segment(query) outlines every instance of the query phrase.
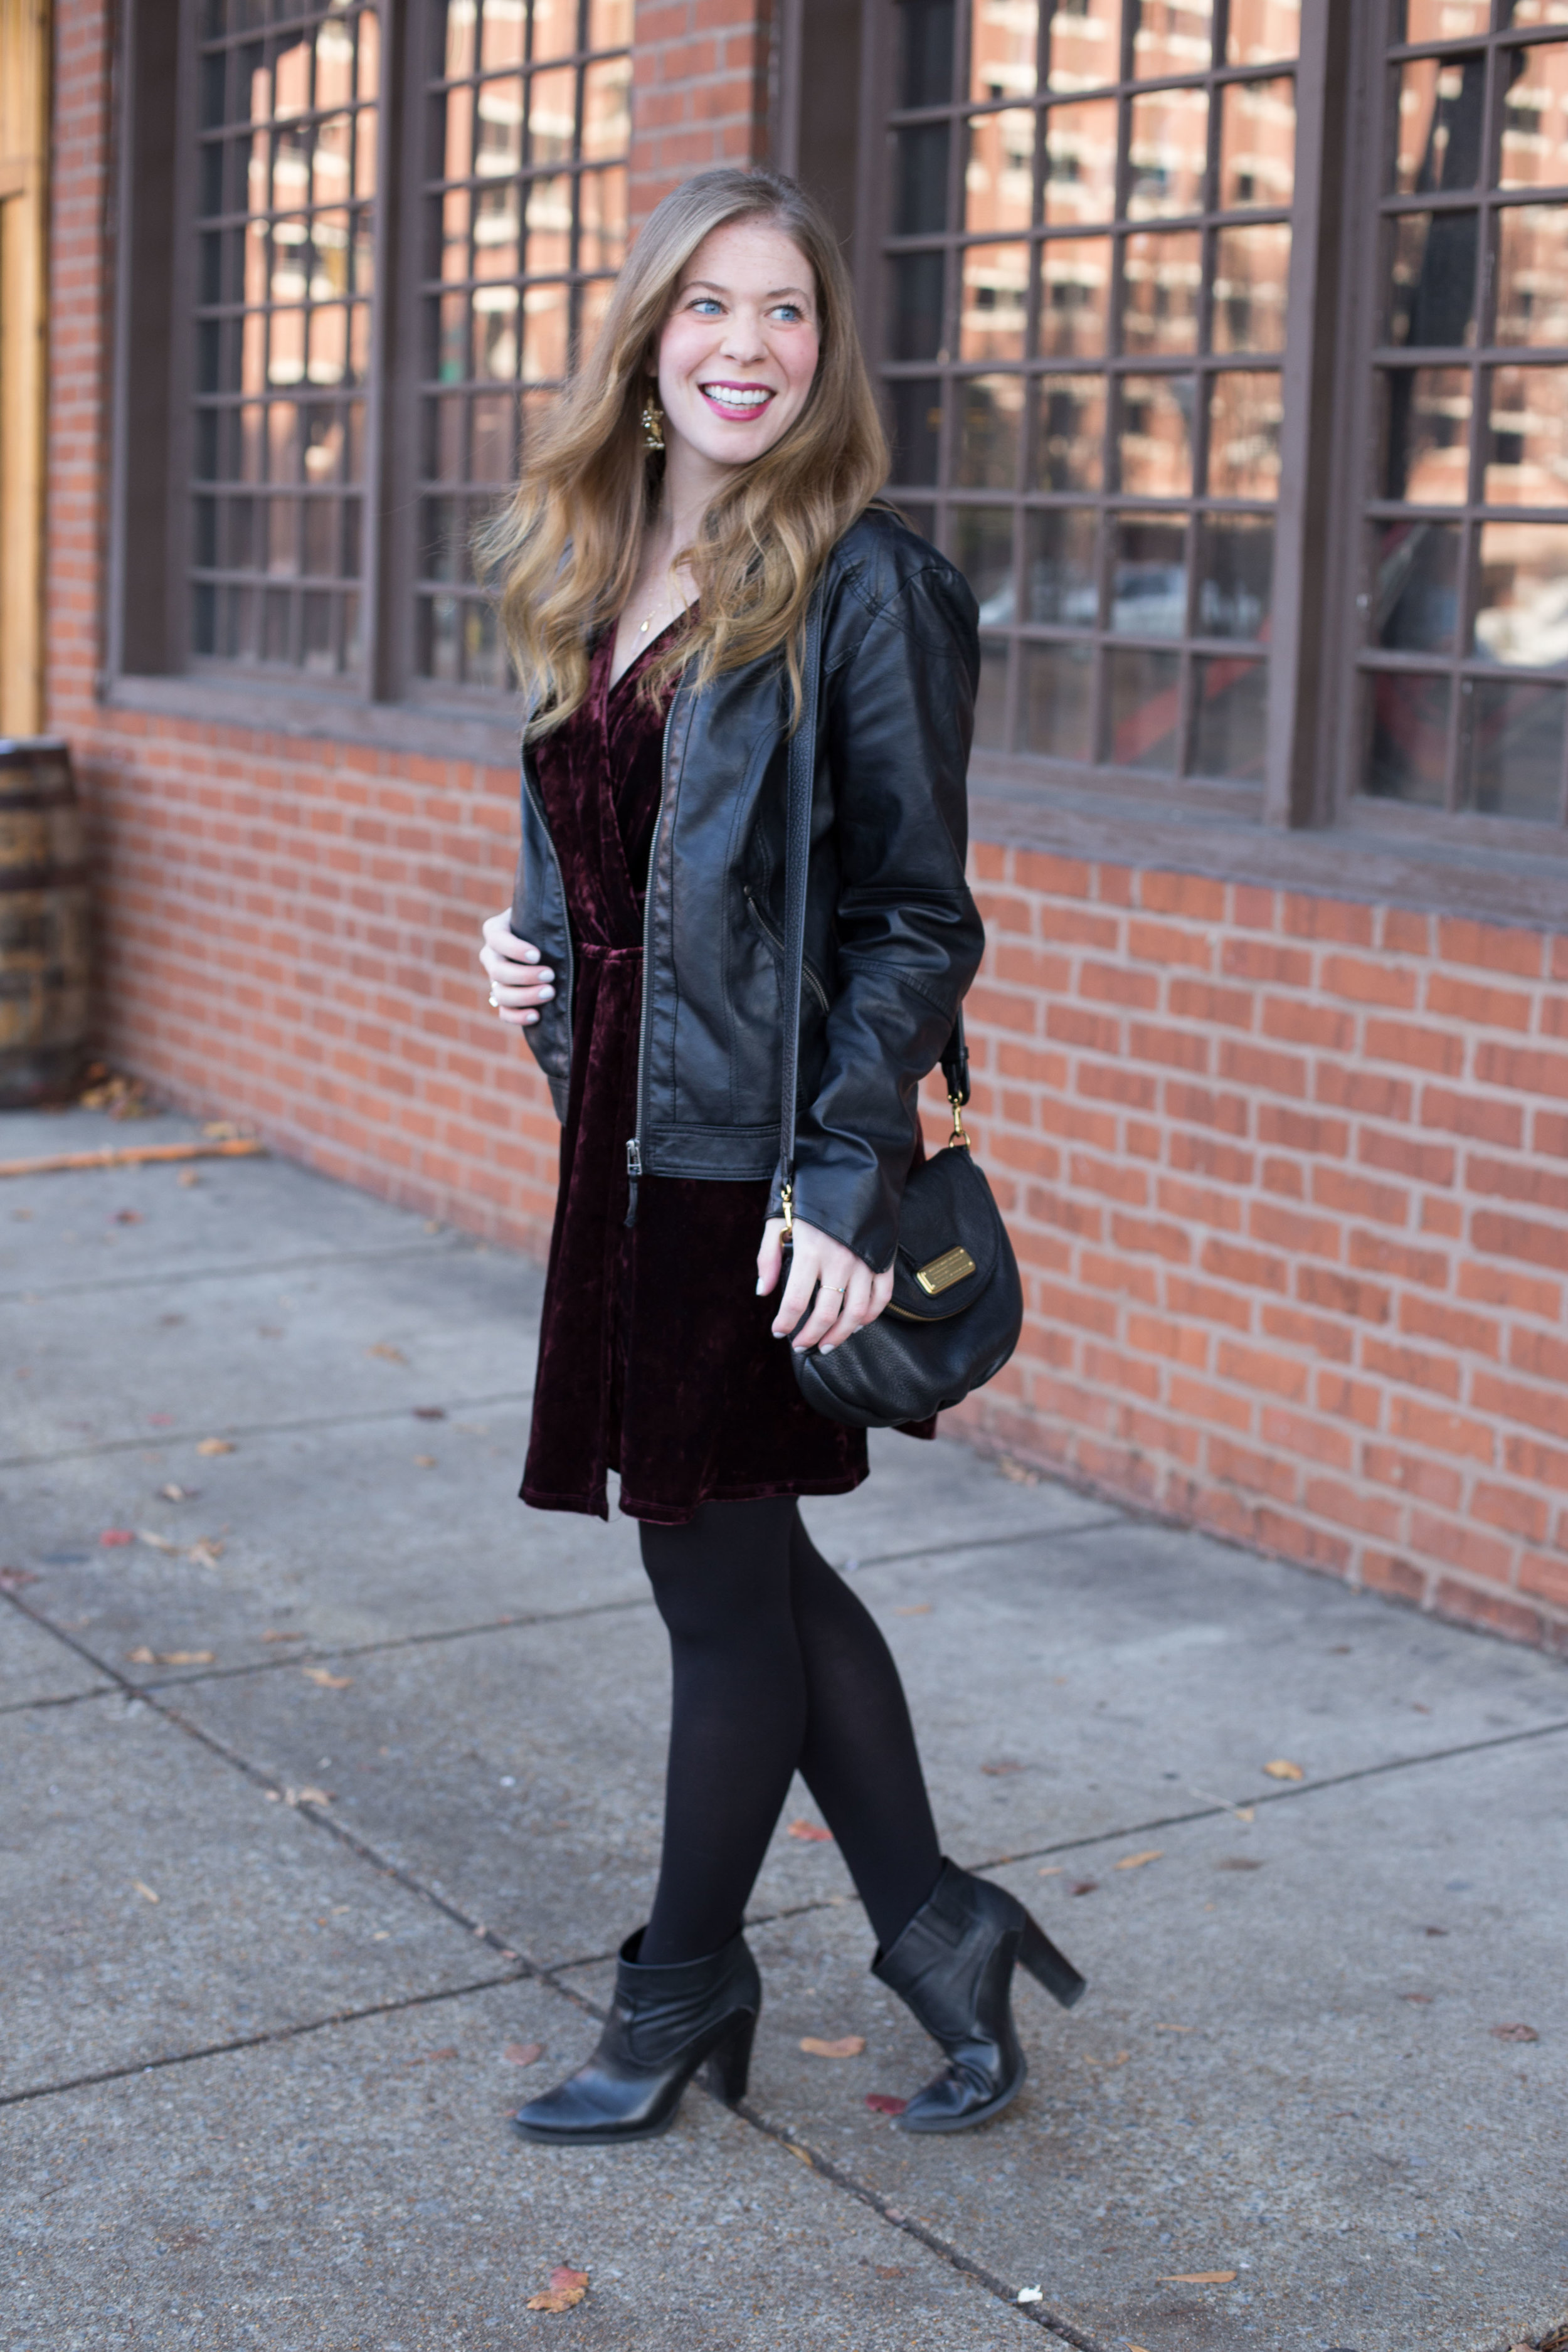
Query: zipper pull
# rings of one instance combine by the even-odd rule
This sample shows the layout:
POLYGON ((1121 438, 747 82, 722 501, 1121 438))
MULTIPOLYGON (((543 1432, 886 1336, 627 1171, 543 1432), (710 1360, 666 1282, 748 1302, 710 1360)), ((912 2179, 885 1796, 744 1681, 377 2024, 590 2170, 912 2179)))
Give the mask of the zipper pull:
POLYGON ((628 1185, 628 1206, 624 1223, 626 1228, 636 1227, 637 1213, 638 1181, 642 1171, 638 1139, 635 1137, 628 1139, 626 1146, 628 1185))

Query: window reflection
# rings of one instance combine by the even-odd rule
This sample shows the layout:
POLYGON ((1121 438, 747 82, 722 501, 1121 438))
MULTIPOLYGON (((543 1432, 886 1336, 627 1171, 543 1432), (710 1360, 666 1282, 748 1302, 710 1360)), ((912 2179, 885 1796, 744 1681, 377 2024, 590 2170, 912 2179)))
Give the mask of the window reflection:
POLYGON ((1117 142, 1117 108, 1114 100, 1097 100, 1085 103, 1052 106, 1046 115, 1044 215, 1047 225, 1070 227, 1110 220, 1115 207, 1117 142))
MULTIPOLYGON (((972 232, 1027 230, 1032 216, 1035 114, 1030 109, 1008 108, 970 119, 964 181, 964 226, 972 232)), ((945 192, 939 192, 945 212, 945 192)))
POLYGON ((1386 372, 1380 383, 1384 417, 1381 494, 1386 499, 1421 505, 1451 505, 1464 502, 1468 480, 1469 430, 1473 406, 1470 373, 1463 368, 1417 368, 1386 372))
POLYGON ((1484 523, 1479 533, 1479 587, 1474 630, 1474 649, 1477 655, 1510 667, 1542 667, 1568 662, 1568 527, 1518 521, 1484 523))
POLYGON ((1293 196, 1296 123, 1294 77, 1285 76, 1261 80, 1226 84, 1222 94, 1218 202, 1223 208, 1288 207, 1293 196))
POLYGON ((1106 350, 1112 247, 1108 237, 1088 238, 1061 238, 1049 241, 1040 248, 1040 299, 1037 350, 1045 357, 1089 357, 1100 355, 1106 350))
POLYGON ((1112 541, 1110 627, 1115 633, 1142 636, 1178 637, 1185 634, 1187 525, 1178 517, 1123 514, 1114 519, 1112 541))
POLYGON ((1140 497, 1184 498, 1192 495, 1196 382, 1193 376, 1123 376, 1121 388, 1120 488, 1140 497))
POLYGON ((1203 238, 1197 230, 1158 233, 1141 231, 1126 238, 1123 258, 1121 328, 1121 349, 1130 355, 1196 352, 1203 283, 1203 238))
POLYGON ((1129 144, 1130 183, 1127 215, 1133 219, 1163 218, 1203 210, 1206 163, 1208 93, 1202 89, 1177 89, 1140 94, 1132 100, 1129 144))
POLYGON ((977 6, 974 13, 970 95, 976 101, 1033 99, 1036 89, 1036 62, 1040 9, 1037 0, 993 0, 993 5, 977 6))
POLYGON ((1568 205, 1523 205, 1506 207, 1498 214, 1497 310, 1494 339, 1499 345, 1568 346, 1568 205))
POLYGON ((1568 369, 1532 367, 1498 367, 1487 374, 1489 440, 1483 479, 1483 498, 1489 506, 1559 506, 1568 503, 1568 369))
POLYGON ((1457 645, 1461 534, 1458 526, 1414 520, 1385 525, 1375 535, 1371 640, 1382 648, 1437 654, 1452 652, 1457 645))
POLYGON ((977 598, 982 625, 1005 625, 1014 617, 1012 574, 1014 535, 1014 509, 1009 506, 975 507, 955 509, 951 533, 951 554, 977 598))
POLYGON ((1047 86, 1052 92, 1072 92, 1121 79, 1121 0, 1057 0, 1049 20, 1047 86))
POLYGON ((420 441, 427 483, 416 599, 416 667, 422 677, 463 685, 504 688, 509 673, 494 615, 477 585, 470 551, 475 535, 515 477, 521 435, 552 401, 596 330, 607 288, 626 250, 626 152, 629 140, 629 60, 603 47, 625 37, 630 8, 621 0, 446 0, 442 76, 427 93, 426 197, 437 276, 423 288, 426 398, 420 441))
POLYGON ((1180 745, 1180 658, 1176 654, 1141 649, 1115 649, 1107 657, 1110 735, 1109 754, 1113 764, 1157 773, 1170 773, 1177 768, 1180 745))
POLYGON ((1025 384, 1022 378, 1014 374, 967 379, 958 386, 959 439, 955 479, 962 488, 1014 488, 1025 384))
POLYGON ((194 360, 194 461, 198 479, 215 486, 192 503, 190 620, 193 655, 339 676, 357 665, 361 495, 363 486, 363 393, 370 355, 381 26, 374 7, 300 6, 288 26, 244 38, 240 26, 226 32, 223 10, 209 11, 198 53, 197 288, 194 360), (198 223, 227 214, 240 218, 204 231, 198 223))
POLYGON ((1230 514, 1206 517, 1200 533, 1194 626, 1197 635, 1258 642, 1268 638, 1270 623, 1274 527, 1270 518, 1230 514))
POLYGON ((1096 565, 1097 516, 1093 508, 1068 508, 1032 512, 1026 519, 1025 559, 1026 618, 1038 624, 1093 628, 1099 616, 1096 565))
POLYGON ((1499 184, 1502 189, 1568 185, 1568 42, 1552 42, 1504 53, 1505 85, 1499 184))
POLYGON ((1457 58, 1414 60, 1396 69, 1397 140, 1394 157, 1395 186, 1403 194, 1469 189, 1480 179, 1484 124, 1485 55, 1479 52, 1457 58))
POLYGON ((1559 686, 1483 680, 1467 681, 1466 722, 1460 765, 1459 805, 1482 813, 1539 822, 1562 822, 1565 690, 1559 686))
POLYGON ((1226 656, 1197 659, 1193 673, 1194 735, 1192 767, 1196 773, 1224 781, 1258 782, 1263 780, 1267 734, 1268 672, 1264 662, 1226 656))
POLYGON ((1020 244, 970 247, 963 251, 959 345, 959 358, 971 361, 1020 361, 1025 357, 1029 257, 1029 247, 1020 244))
POLYGON ((1480 215, 1468 209, 1455 212, 1403 214, 1390 225, 1394 246, 1390 273, 1390 301, 1386 333, 1389 342, 1425 348, 1458 348, 1473 343, 1476 331, 1477 262, 1480 215))
POLYGON ((1212 61, 1213 25, 1212 0, 1129 0, 1133 24, 1131 46, 1133 79, 1152 79, 1205 71, 1212 61))
POLYGON ((1286 223, 1221 228, 1216 235, 1213 302, 1212 347, 1216 352, 1272 352, 1283 350, 1291 233, 1286 223))
POLYGON ((1042 377, 1036 388, 1036 450, 1032 487, 1047 491, 1099 491, 1103 486, 1107 397, 1104 379, 1093 374, 1042 377))

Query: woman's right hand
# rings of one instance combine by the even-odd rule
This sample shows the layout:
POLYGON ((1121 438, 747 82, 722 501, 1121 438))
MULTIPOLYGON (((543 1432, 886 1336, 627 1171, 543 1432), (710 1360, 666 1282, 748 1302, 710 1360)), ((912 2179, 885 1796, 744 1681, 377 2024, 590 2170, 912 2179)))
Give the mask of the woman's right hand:
POLYGON ((489 981, 490 1001, 501 1024, 521 1027, 533 1024, 540 1018, 536 1006, 554 997, 554 971, 542 964, 538 950, 511 931, 510 909, 487 919, 482 927, 483 944, 478 957, 489 981))

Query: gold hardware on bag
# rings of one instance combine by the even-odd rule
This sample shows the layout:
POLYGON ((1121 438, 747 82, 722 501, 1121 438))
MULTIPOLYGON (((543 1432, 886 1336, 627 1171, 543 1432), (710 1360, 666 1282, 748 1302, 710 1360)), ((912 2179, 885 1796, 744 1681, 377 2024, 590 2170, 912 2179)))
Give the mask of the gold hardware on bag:
POLYGON ((977 1264, 963 1245, 955 1245, 917 1271, 916 1281, 928 1296, 935 1297, 975 1272, 977 1264))
POLYGON ((970 1149, 970 1140, 963 1122, 963 1105, 960 1097, 955 1094, 950 1094, 949 1098, 952 1115, 953 1125, 946 1148, 951 1149, 962 1146, 966 1150, 970 1149))
POLYGON ((786 1182, 781 1187, 780 1210, 783 1222, 781 1243, 793 1244, 793 1182, 786 1182))

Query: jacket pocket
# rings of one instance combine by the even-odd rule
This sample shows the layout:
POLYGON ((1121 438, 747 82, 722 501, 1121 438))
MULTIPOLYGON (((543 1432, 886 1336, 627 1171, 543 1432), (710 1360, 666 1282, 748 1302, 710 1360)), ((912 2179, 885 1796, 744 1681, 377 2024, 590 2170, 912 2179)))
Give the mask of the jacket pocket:
MULTIPOLYGON (((751 919, 771 949, 777 961, 782 981, 785 960, 783 938, 761 909, 750 886, 744 886, 744 894, 751 919)), ((825 1016, 829 1013, 829 1001, 824 983, 808 959, 805 959, 803 968, 804 983, 816 997, 825 1016)))

